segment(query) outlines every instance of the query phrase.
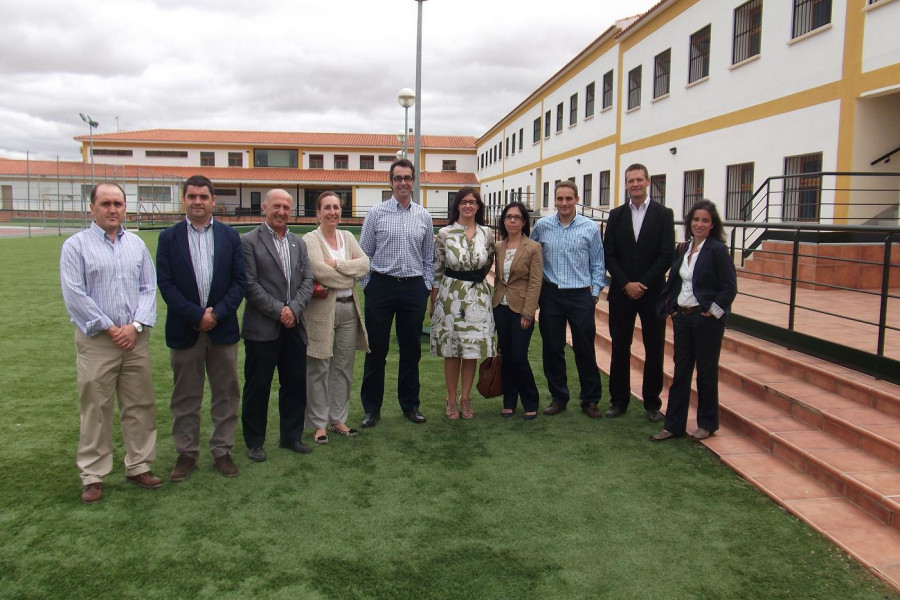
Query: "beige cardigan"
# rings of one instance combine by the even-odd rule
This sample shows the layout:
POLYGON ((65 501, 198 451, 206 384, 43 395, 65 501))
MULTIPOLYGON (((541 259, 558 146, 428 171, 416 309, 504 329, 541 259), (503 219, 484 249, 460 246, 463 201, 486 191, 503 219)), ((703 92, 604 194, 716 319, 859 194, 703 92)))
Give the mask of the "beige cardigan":
POLYGON ((324 298, 311 298, 305 312, 306 327, 309 339, 307 352, 308 356, 319 359, 328 359, 333 355, 334 333, 334 321, 336 302, 336 289, 352 289, 358 324, 356 349, 369 352, 368 339, 360 309, 356 280, 369 272, 369 259, 350 232, 338 229, 338 234, 342 237, 349 259, 337 261, 337 268, 332 268, 323 261, 326 256, 330 257, 324 239, 317 228, 303 236, 315 280, 329 288, 328 296, 324 298))

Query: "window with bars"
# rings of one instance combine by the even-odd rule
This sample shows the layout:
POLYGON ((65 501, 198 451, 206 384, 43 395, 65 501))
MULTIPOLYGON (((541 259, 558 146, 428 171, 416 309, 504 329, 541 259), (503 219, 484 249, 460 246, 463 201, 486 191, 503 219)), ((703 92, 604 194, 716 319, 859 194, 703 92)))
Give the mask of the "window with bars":
POLYGON ((548 110, 545 115, 545 120, 544 137, 549 138, 551 131, 551 112, 552 111, 548 110))
POLYGON ((654 60, 654 85, 653 98, 656 99, 668 94, 670 90, 670 77, 671 49, 668 49, 657 55, 654 60))
POLYGON ((591 206, 592 200, 592 174, 585 174, 583 177, 583 183, 581 192, 582 194, 582 201, 585 206, 591 206))
POLYGON ((586 86, 585 91, 585 118, 593 116, 594 112, 595 90, 595 84, 596 83, 592 82, 586 86))
POLYGON ((610 202, 610 191, 611 179, 609 170, 599 172, 599 196, 598 198, 600 206, 609 206, 610 202))
POLYGON ((543 195, 542 204, 543 208, 549 208, 549 198, 550 194, 549 187, 549 181, 545 181, 543 184, 543 195))
POLYGON ((751 0, 734 9, 733 37, 732 64, 736 64, 760 53, 761 35, 762 0, 751 0))
POLYGON ((688 81, 690 83, 697 81, 708 76, 709 70, 711 27, 712 26, 708 25, 691 35, 690 42, 689 76, 688 81))
POLYGON ((349 169, 349 155, 334 155, 334 169, 340 169, 342 170, 349 169))
POLYGON ((533 125, 533 143, 537 143, 540 139, 541 125, 541 121, 540 116, 534 120, 533 125))
POLYGON ((628 103, 627 105, 629 110, 639 107, 641 102, 641 88, 642 68, 641 64, 630 71, 628 75, 628 103))
POLYGON ((753 193, 754 163, 745 163, 727 166, 726 179, 726 219, 748 221, 752 220, 750 203, 753 193))
POLYGON ((694 204, 703 198, 704 180, 704 170, 699 170, 685 171, 684 176, 683 205, 682 217, 687 216, 694 204))
POLYGON ((560 102, 557 106, 556 133, 562 132, 563 126, 563 118, 564 104, 560 102))
POLYGON ((811 221, 815 222, 819 220, 821 189, 822 180, 820 174, 822 167, 822 153, 813 153, 809 154, 789 157, 784 158, 784 188, 782 214, 782 221, 811 221))
POLYGON ((138 198, 139 202, 171 202, 172 198, 172 191, 170 187, 166 186, 138 186, 138 198))
POLYGON ((311 154, 309 157, 309 169, 324 169, 324 159, 323 155, 319 154, 311 154))
POLYGON ((374 170, 374 155, 361 155, 359 158, 359 166, 360 170, 374 170))
POLYGON ((796 38, 821 27, 831 23, 832 0, 793 0, 792 38, 796 38))
POLYGON ((519 143, 518 148, 520 152, 523 150, 524 132, 524 128, 520 128, 519 133, 519 143))
POLYGON ((208 152, 200 151, 200 166, 215 166, 215 152, 208 152))
POLYGON ((665 207, 666 189, 666 174, 660 174, 658 175, 651 175, 650 180, 650 198, 665 207))
POLYGON ((577 113, 578 97, 577 93, 570 96, 569 119, 569 125, 575 125, 577 121, 577 113))
POLYGON ((442 160, 442 171, 450 171, 455 172, 457 169, 457 160, 442 160))
POLYGON ((613 71, 611 70, 603 75, 602 102, 602 108, 605 109, 612 107, 613 95, 613 71))
POLYGON ((512 138, 511 151, 514 155, 516 151, 516 135, 515 131, 512 135, 512 138))
POLYGON ((506 136, 505 143, 505 156, 508 157, 510 153, 510 138, 506 136))
POLYGON ((228 167, 243 167, 243 152, 228 152, 228 167))

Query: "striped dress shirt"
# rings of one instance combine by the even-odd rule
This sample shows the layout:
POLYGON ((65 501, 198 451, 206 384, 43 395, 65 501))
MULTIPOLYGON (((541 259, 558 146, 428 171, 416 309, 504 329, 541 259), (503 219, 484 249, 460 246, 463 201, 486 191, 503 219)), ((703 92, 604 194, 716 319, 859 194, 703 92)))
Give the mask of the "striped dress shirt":
POLYGON ((264 221, 266 227, 271 235, 280 260, 281 268, 286 280, 287 285, 285 291, 285 303, 290 303, 291 265, 290 248, 288 236, 289 228, 285 227, 284 235, 280 238, 274 230, 268 223, 264 221))
POLYGON ((541 244, 543 250, 544 278, 556 285, 561 289, 574 289, 591 287, 591 294, 596 297, 607 284, 604 255, 601 235, 597 223, 582 215, 576 215, 568 226, 563 226, 560 222, 557 214, 538 219, 529 238, 541 244))
POLYGON ((192 264, 202 306, 206 308, 213 274, 214 256, 214 246, 213 222, 212 217, 207 225, 198 229, 187 218, 187 233, 192 264))
POLYGON ((63 299, 71 320, 86 336, 94 336, 114 325, 121 326, 137 321, 147 326, 156 325, 156 275, 148 248, 138 236, 121 228, 117 234, 115 244, 109 240, 102 229, 93 221, 89 228, 75 234, 66 240, 62 248, 60 262, 60 274, 63 299))
MULTIPOLYGON (((427 289, 431 290, 434 285, 434 233, 432 217, 428 211, 420 205, 411 201, 406 209, 393 197, 371 208, 365 218, 362 228, 360 243, 362 249, 369 257, 372 271, 396 277, 423 277, 427 289)), ((361 279, 363 288, 368 284, 369 274, 361 279)))

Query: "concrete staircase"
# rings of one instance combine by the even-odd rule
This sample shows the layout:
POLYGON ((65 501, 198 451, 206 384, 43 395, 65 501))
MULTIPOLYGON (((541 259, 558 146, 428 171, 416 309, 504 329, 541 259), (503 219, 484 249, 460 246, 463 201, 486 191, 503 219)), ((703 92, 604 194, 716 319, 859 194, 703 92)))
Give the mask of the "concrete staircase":
MULTIPOLYGON (((881 578, 900 590, 900 388, 752 337, 727 330, 720 360, 720 418, 722 429, 703 443, 741 476, 800 519, 805 521, 881 578)), ((608 303, 603 299, 598 303, 596 347, 599 367, 608 372, 610 354, 608 303)), ((638 320, 632 350, 632 392, 640 398, 643 351, 638 320)), ((672 373, 672 329, 669 321, 666 346, 664 405, 672 373)), ((695 405, 689 419, 694 419, 695 405)))

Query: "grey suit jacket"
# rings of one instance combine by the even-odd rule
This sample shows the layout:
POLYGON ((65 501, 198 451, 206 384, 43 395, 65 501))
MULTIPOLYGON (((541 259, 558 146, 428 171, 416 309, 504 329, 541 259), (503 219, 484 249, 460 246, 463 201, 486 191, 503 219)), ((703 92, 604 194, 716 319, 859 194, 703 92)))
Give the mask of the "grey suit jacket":
POLYGON ((282 326, 279 319, 283 306, 288 305, 297 319, 299 332, 304 343, 308 342, 305 324, 304 312, 311 297, 314 280, 305 244, 298 235, 288 232, 291 271, 290 290, 287 290, 287 283, 272 236, 265 223, 241 237, 247 282, 245 307, 242 328, 242 338, 252 341, 272 341, 279 337, 282 326))

